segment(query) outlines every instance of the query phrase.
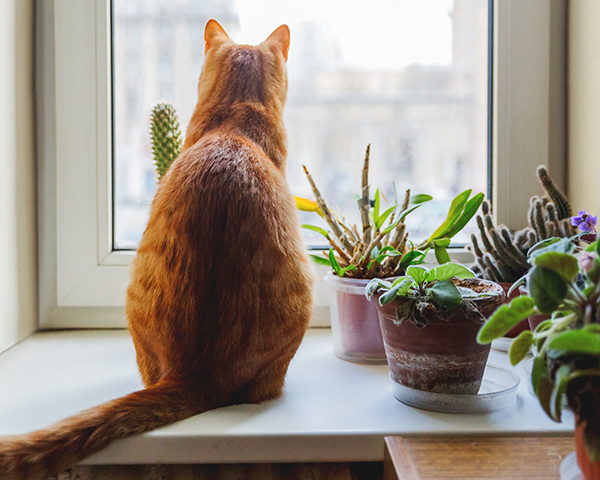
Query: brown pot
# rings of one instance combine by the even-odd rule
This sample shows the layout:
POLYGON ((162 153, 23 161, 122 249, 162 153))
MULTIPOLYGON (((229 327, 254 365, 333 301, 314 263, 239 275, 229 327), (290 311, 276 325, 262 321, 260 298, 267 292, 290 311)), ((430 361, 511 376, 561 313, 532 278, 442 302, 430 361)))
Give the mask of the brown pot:
MULTIPOLYGON (((491 345, 481 345, 476 342, 476 337, 482 323, 466 318, 461 308, 449 312, 438 309, 432 305, 425 313, 428 323, 422 328, 417 327, 410 318, 397 319, 396 307, 409 300, 399 296, 395 301, 384 306, 380 306, 375 295, 372 299, 377 308, 392 379, 404 386, 416 389, 439 393, 476 394, 479 390, 491 345)), ((499 285, 491 281, 478 279, 455 280, 455 284, 493 295, 472 300, 484 317, 488 317, 504 300, 505 294, 499 285)))
POLYGON ((383 364, 387 362, 376 308, 365 298, 365 288, 370 279, 356 279, 340 277, 329 274, 325 277, 329 286, 331 315, 331 322, 334 350, 334 354, 339 358, 356 363, 383 364))
POLYGON ((585 446, 583 434, 585 427, 585 421, 579 424, 576 418, 575 439, 577 461, 582 474, 582 480, 600 480, 600 461, 596 462, 592 462, 585 446))

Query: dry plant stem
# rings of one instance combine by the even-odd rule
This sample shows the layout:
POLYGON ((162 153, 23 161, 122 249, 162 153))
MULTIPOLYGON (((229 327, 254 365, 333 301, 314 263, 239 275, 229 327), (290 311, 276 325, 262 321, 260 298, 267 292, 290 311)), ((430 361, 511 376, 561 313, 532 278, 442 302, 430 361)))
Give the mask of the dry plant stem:
POLYGON ((308 179, 316 199, 317 203, 323 214, 323 217, 348 253, 352 254, 353 248, 351 244, 348 240, 345 234, 340 227, 337 221, 333 216, 315 183, 307 168, 303 164, 303 168, 308 179))
POLYGON ((353 231, 347 226, 344 224, 345 219, 341 220, 341 222, 338 218, 338 222, 346 234, 349 240, 355 249, 356 245, 358 241, 358 237, 356 237, 353 231))
POLYGON ((363 244, 369 244, 371 239, 371 229, 369 215, 370 200, 369 195, 369 190, 368 175, 369 169, 370 143, 366 150, 364 163, 362 173, 362 197, 360 201, 360 210, 363 233, 363 244))
POLYGON ((328 239, 331 246, 339 256, 340 258, 340 263, 346 262, 348 264, 344 265, 340 265, 343 267, 347 266, 351 260, 350 256, 343 250, 339 244, 337 244, 335 240, 330 236, 328 239))

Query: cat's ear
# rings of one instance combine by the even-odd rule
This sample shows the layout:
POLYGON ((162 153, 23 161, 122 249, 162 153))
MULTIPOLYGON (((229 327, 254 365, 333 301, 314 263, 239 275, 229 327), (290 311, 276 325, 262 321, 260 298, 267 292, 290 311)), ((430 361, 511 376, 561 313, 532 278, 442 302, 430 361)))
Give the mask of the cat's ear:
POLYGON ((284 24, 277 28, 267 39, 264 43, 270 43, 278 46, 282 52, 285 59, 287 61, 290 41, 290 31, 287 25, 284 24))
POLYGON ((205 53, 211 48, 221 44, 227 41, 231 41, 229 37, 221 25, 214 19, 210 19, 206 25, 204 37, 205 41, 205 53))

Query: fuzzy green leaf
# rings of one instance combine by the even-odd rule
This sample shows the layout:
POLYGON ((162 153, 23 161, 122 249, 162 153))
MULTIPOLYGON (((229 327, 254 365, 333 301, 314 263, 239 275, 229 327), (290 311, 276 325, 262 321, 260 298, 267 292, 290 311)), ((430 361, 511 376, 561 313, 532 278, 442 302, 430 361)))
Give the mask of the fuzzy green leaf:
POLYGON ((461 279, 465 279, 474 278, 475 276, 474 272, 469 269, 461 264, 453 263, 445 263, 447 264, 440 265, 434 268, 430 271, 431 279, 441 281, 449 279, 455 277, 461 279))
POLYGON ((406 296, 408 293, 414 282, 413 282, 412 278, 404 278, 404 279, 391 288, 388 292, 384 293, 379 299, 380 306, 382 306, 391 302, 398 296, 406 296))
POLYGON ((554 272, 559 274, 562 278, 568 282, 573 281, 578 274, 579 270, 577 259, 572 255, 565 253, 554 251, 546 251, 546 252, 536 255, 533 261, 533 265, 540 267, 544 267, 554 272))
POLYGON ((565 350, 569 352, 585 353, 590 354, 600 354, 600 335, 592 332, 586 329, 581 329, 579 330, 572 330, 561 333, 552 339, 549 343, 548 348, 559 350, 565 350))
POLYGON ((417 284, 423 284, 428 281, 429 281, 431 277, 428 269, 424 267, 412 265, 406 269, 406 275, 412 277, 417 284))
POLYGON ((535 311, 535 302, 527 296, 522 296, 514 299, 508 304, 503 305, 498 308, 481 328, 478 333, 477 340, 479 344, 486 344, 497 338, 503 337, 511 329, 521 321, 532 315, 535 311))
POLYGON ((429 293, 438 305, 449 310, 452 310, 458 307, 462 302, 462 297, 456 285, 450 280, 444 280, 436 283, 429 289, 429 293))
POLYGON ((513 341, 510 347, 509 352, 509 358, 512 365, 516 365, 526 357, 534 341, 533 333, 529 330, 525 330, 517 337, 513 341))
POLYGON ((545 313, 550 313, 558 308, 565 297, 567 293, 568 286, 562 276, 548 268, 536 266, 530 271, 528 285, 530 295, 533 299, 539 311, 545 313))
POLYGON ((570 365, 561 365, 555 373, 554 384, 551 392, 551 396, 549 404, 550 408, 550 417, 559 422, 561 421, 562 405, 562 399, 567 390, 567 386, 570 379, 571 369, 570 365))

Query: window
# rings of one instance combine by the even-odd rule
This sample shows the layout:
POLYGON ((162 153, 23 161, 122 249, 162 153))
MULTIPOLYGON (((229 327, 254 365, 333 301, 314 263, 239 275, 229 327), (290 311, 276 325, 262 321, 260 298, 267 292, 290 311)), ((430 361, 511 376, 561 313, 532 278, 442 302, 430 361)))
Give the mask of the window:
MULTIPOLYGON (((147 122, 152 108, 158 101, 175 104, 183 130, 195 106, 198 69, 204 56, 201 32, 211 15, 219 19, 230 36, 240 43, 259 43, 280 23, 288 23, 292 32, 292 45, 288 59, 289 89, 284 118, 288 134, 288 181, 294 194, 313 198, 301 165, 306 164, 330 205, 338 213, 353 223, 360 223, 353 194, 359 194, 365 146, 372 143, 370 181, 388 200, 393 201, 395 187, 401 199, 405 189, 434 195, 434 201, 424 206, 419 214, 408 218, 412 240, 424 240, 443 220, 451 199, 466 188, 487 192, 488 34, 488 0, 374 0, 367 5, 361 0, 336 0, 274 3, 270 0, 157 1, 150 10, 143 0, 113 0, 113 91, 115 203, 114 207, 114 249, 135 249, 143 231, 157 183, 152 181, 153 170, 147 122), (137 68, 137 80, 131 89, 130 71, 137 68)), ((303 230, 308 245, 322 245, 323 237, 310 230, 303 230)), ((327 225, 316 214, 300 212, 302 223, 327 225)), ((457 242, 466 243, 469 234, 462 231, 457 242)))
MULTIPOLYGON (((63 0, 53 5, 54 9, 45 8, 40 28, 49 50, 44 50, 40 82, 44 99, 41 129, 40 210, 41 326, 47 328, 82 327, 120 327, 125 325, 123 310, 129 263, 133 257, 133 251, 113 249, 112 214, 112 152, 110 42, 110 5, 108 0, 63 0)), ((537 189, 534 167, 549 157, 552 171, 563 171, 560 116, 554 116, 555 100, 563 95, 560 73, 565 58, 555 40, 564 31, 555 2, 504 0, 493 2, 494 46, 491 130, 493 143, 492 172, 495 212, 499 220, 518 228, 525 220, 522 206, 537 189)), ((399 130, 390 142, 379 147, 381 165, 397 164, 409 169, 419 168, 419 142, 409 131, 399 130)), ((456 182, 469 168, 469 160, 461 150, 447 154, 444 161, 453 167, 443 173, 456 182)), ((125 68, 124 85, 134 92, 144 64, 132 54, 125 68)), ((162 33, 156 36, 158 56, 173 35, 162 33)), ((144 25, 126 34, 126 41, 134 42, 144 35, 144 25)), ((396 80, 382 77, 374 88, 387 92, 396 80)), ((177 67, 176 63, 158 61, 159 79, 163 73, 177 67)), ((343 147, 344 141, 333 134, 328 149, 337 151, 343 147)), ((151 177, 141 175, 138 180, 142 190, 150 184, 151 177)), ((134 106, 143 100, 137 91, 127 100, 134 106)), ((191 33, 197 49, 200 32, 191 33)), ((347 155, 363 156, 352 147, 347 155)), ((348 79, 331 79, 333 86, 348 79)), ((487 128, 484 117, 477 126, 487 128)), ((187 3, 182 0, 174 3, 177 7, 187 3)), ((317 298, 319 308, 327 303, 317 298)), ((384 183, 373 177, 373 185, 384 183)), ((199 70, 198 60, 192 67, 199 70)), ((310 40, 304 48, 311 49, 310 40)))

